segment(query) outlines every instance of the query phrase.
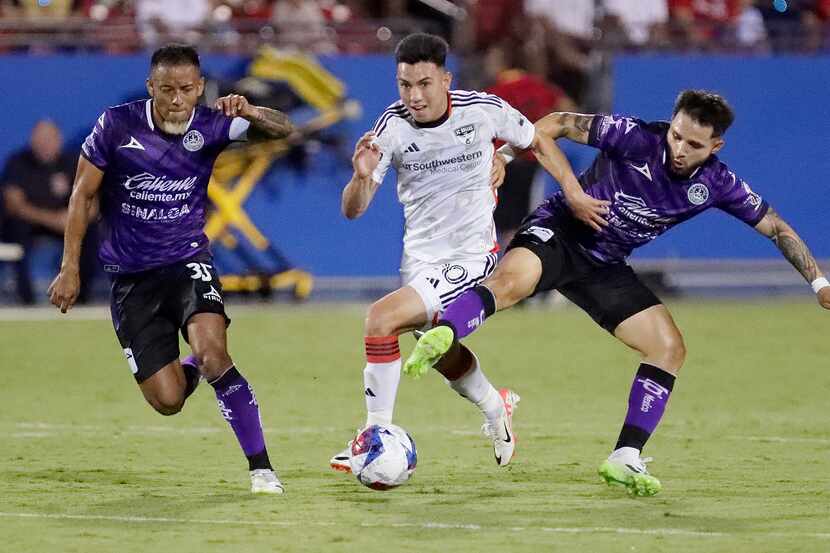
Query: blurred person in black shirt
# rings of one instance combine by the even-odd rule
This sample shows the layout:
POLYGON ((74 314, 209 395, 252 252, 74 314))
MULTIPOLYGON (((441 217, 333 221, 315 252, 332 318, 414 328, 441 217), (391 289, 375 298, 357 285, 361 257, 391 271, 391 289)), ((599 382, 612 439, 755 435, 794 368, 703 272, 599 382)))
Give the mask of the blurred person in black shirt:
MULTIPOLYGON (((41 119, 33 128, 28 146, 12 154, 7 161, 0 183, 5 211, 4 224, 5 241, 21 244, 24 249, 24 257, 15 264, 18 297, 23 304, 30 305, 35 303, 30 266, 32 249, 37 240, 54 240, 62 244, 68 205, 77 156, 64 151, 61 131, 51 120, 41 119)), ((96 236, 90 236, 84 244, 81 265, 83 287, 80 293, 80 302, 88 301, 91 279, 96 267, 95 252, 96 236)))

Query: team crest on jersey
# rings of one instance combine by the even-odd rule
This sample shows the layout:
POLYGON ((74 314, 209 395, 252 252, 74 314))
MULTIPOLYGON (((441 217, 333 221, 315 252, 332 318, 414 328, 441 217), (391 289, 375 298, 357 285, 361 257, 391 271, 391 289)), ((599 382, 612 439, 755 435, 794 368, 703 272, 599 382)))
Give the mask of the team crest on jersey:
POLYGON ((753 208, 757 209, 761 205, 762 201, 761 197, 751 189, 745 181, 741 181, 742 186, 747 194, 747 201, 753 208))
POLYGON ((697 205, 702 205, 708 200, 709 196, 709 190, 704 184, 700 183, 694 183, 688 190, 687 195, 688 199, 692 204, 697 205))
POLYGON ((476 137, 476 129, 474 124, 470 124, 454 129, 454 133, 457 138, 463 143, 468 145, 473 143, 476 137))
POLYGON ((184 148, 191 152, 195 152, 201 149, 204 145, 204 138, 202 134, 197 130, 192 130, 186 133, 182 141, 184 148))

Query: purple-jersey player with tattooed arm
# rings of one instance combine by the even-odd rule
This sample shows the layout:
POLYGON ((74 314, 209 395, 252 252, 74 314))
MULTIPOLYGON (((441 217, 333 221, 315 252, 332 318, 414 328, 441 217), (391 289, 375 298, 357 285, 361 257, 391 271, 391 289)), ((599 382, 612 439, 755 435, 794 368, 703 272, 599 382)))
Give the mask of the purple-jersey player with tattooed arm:
POLYGON ((100 117, 82 148, 69 209, 62 266, 49 291, 51 302, 65 312, 73 306, 79 292, 79 254, 90 210, 98 197, 104 230, 98 256, 112 279, 111 313, 115 330, 133 374, 147 402, 162 415, 176 415, 203 376, 214 388, 221 413, 234 431, 249 464, 252 493, 283 493, 283 487, 270 463, 263 436, 258 406, 252 387, 236 368, 227 351, 226 328, 230 320, 225 314, 221 288, 204 231, 208 182, 217 156, 233 141, 283 138, 294 130, 284 113, 248 104, 243 96, 231 95, 216 100, 215 110, 196 104, 205 87, 196 50, 189 46, 168 45, 153 53, 147 87, 150 98, 109 108, 100 117), (178 331, 190 344, 193 354, 179 362, 178 331))
MULTIPOLYGON (((556 289, 588 313, 602 327, 643 356, 629 394, 628 411, 615 448, 598 470, 606 483, 624 486, 632 495, 651 496, 660 491, 661 483, 647 471, 640 453, 662 417, 677 374, 686 356, 684 341, 667 308, 637 277, 625 260, 634 249, 649 242, 676 225, 714 206, 734 216, 769 238, 812 287, 821 306, 830 310, 830 285, 801 237, 758 195, 714 155, 724 144, 723 135, 735 117, 723 97, 706 91, 687 90, 678 95, 671 122, 648 123, 630 117, 552 113, 535 124, 542 133, 597 147, 600 151, 592 166, 578 178, 586 194, 610 203, 606 217, 582 216, 570 204, 567 190, 551 196, 526 219, 494 273, 479 286, 464 293, 447 308, 438 326, 421 337, 403 372, 421 374, 458 340, 470 334, 490 315, 540 291, 556 289)), ((509 147, 501 150, 507 162, 514 154, 509 147)))

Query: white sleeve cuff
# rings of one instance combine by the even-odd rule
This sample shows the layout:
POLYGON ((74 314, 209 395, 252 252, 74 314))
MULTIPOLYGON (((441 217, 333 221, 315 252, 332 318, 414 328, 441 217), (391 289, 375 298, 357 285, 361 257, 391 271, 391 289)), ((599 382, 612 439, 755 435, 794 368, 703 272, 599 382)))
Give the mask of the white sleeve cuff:
POLYGON ((830 282, 826 277, 821 277, 812 281, 811 285, 814 292, 817 293, 822 289, 826 287, 830 287, 830 282))
POLYGON ((229 139, 232 141, 243 141, 247 140, 247 132, 250 126, 250 122, 246 119, 239 117, 234 117, 231 122, 229 130, 229 139))
POLYGON ((508 144, 505 144, 496 151, 505 159, 506 164, 511 162, 517 157, 517 152, 515 148, 508 144))

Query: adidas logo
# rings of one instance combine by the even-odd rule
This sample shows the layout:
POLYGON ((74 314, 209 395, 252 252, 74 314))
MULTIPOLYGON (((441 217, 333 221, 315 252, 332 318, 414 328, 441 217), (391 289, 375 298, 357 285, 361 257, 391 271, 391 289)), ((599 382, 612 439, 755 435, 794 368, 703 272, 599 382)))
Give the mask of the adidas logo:
POLYGON ((437 288, 439 284, 439 280, 438 279, 429 277, 429 278, 426 279, 433 288, 437 288))
POLYGON ((420 150, 418 146, 414 142, 410 144, 410 145, 405 151, 405 153, 410 153, 419 152, 420 150))
POLYGON ((366 388, 364 392, 365 395, 371 397, 376 397, 375 393, 370 389, 372 388, 366 388))

